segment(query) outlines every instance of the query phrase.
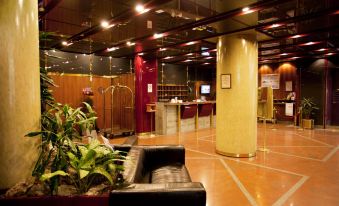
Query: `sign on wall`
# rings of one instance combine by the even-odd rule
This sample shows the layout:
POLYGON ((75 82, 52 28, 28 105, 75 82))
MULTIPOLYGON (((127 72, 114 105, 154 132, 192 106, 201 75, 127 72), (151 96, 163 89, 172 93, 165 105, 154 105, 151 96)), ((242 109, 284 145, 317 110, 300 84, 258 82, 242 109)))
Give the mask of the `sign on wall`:
POLYGON ((262 74, 261 77, 261 87, 272 87, 272 89, 279 89, 280 81, 280 75, 278 74, 262 74))

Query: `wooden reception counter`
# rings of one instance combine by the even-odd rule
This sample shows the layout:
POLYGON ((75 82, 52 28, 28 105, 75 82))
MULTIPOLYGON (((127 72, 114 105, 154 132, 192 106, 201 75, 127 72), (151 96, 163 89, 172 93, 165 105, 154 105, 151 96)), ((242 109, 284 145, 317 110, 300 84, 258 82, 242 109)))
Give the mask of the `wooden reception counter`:
POLYGON ((205 101, 203 102, 191 102, 175 103, 171 103, 157 102, 157 108, 155 120, 157 134, 174 134, 178 132, 184 132, 193 131, 197 129, 215 127, 215 101, 205 101))

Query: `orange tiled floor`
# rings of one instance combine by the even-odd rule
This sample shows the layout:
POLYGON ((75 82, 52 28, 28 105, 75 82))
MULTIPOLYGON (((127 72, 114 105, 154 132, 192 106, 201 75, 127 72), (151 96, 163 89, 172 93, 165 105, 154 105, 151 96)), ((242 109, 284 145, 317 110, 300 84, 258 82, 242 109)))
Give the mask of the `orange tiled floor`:
MULTIPOLYGON (((157 136, 153 138, 139 138, 139 145, 172 144, 183 144, 186 149, 186 164, 193 180, 203 183, 207 191, 207 206, 250 205, 272 205, 276 206, 283 205, 293 206, 328 205, 339 205, 339 155, 338 151, 339 131, 317 129, 313 130, 301 130, 293 126, 268 124, 266 129, 267 147, 271 150, 266 153, 258 152, 256 157, 239 159, 220 156, 215 153, 215 129, 208 129, 174 135, 162 136, 157 136)), ((263 125, 258 123, 258 147, 263 145, 265 133, 263 125)))

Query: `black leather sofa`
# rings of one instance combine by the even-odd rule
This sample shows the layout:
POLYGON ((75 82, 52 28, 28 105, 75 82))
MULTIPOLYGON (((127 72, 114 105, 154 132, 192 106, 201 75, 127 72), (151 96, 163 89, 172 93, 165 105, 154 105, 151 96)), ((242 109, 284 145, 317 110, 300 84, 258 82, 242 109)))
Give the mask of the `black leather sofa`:
POLYGON ((183 146, 126 146, 116 148, 126 151, 130 151, 127 155, 128 159, 124 164, 125 167, 124 178, 130 185, 124 188, 111 191, 109 198, 109 205, 112 206, 205 206, 206 202, 206 192, 202 184, 197 182, 192 182, 188 172, 185 166, 185 150, 183 146))

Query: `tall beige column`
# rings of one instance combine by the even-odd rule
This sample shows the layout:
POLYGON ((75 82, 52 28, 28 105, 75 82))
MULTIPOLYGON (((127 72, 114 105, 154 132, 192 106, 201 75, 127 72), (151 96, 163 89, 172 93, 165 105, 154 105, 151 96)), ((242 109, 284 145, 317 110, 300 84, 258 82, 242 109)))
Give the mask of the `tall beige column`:
POLYGON ((8 188, 31 175, 31 170, 34 165, 38 152, 37 144, 40 138, 32 138, 24 137, 24 135, 31 131, 35 131, 39 129, 40 110, 39 61, 38 38, 38 9, 36 0, 0 0, 0 49, 0 131, 0 189, 8 188))
POLYGON ((257 45, 254 34, 237 34, 229 36, 223 36, 219 38, 217 45, 217 94, 216 135, 216 149, 217 153, 234 157, 250 157, 255 156, 256 149, 257 129, 257 123, 256 119, 257 111, 257 88, 258 52, 257 45), (231 89, 221 89, 221 74, 231 74, 231 89))

